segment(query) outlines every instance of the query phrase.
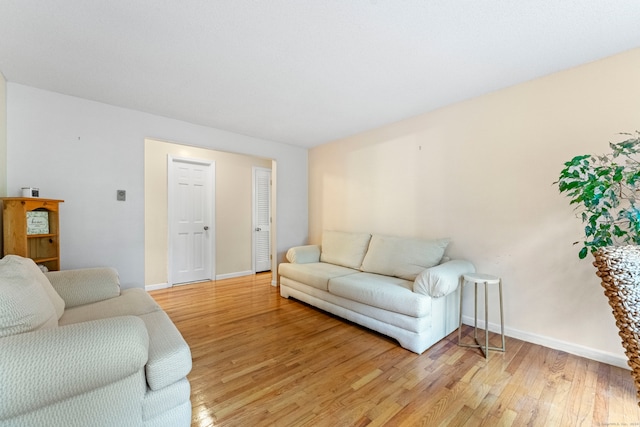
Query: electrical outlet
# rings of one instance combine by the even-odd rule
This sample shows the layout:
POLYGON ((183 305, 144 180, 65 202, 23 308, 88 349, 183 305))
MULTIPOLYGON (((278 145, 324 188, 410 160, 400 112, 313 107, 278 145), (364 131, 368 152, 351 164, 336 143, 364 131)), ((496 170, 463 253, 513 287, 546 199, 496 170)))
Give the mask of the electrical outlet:
POLYGON ((117 200, 120 201, 125 201, 126 199, 126 191, 124 190, 117 190, 117 200))

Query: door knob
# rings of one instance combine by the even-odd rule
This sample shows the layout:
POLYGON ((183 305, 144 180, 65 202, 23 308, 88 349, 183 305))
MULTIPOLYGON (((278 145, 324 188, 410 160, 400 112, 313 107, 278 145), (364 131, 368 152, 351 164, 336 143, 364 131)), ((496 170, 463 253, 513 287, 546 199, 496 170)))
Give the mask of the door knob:
POLYGON ((209 229, 209 227, 208 226, 204 226, 204 229, 205 231, 209 229))
POLYGON ((258 227, 254 230, 257 231, 258 231, 258 232, 262 230, 260 229, 262 228, 258 227))

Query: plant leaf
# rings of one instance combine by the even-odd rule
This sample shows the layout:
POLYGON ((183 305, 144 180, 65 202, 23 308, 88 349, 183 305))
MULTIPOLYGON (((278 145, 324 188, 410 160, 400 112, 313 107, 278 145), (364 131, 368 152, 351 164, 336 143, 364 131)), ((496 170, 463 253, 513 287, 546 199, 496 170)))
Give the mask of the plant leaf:
POLYGON ((588 252, 587 247, 583 247, 580 251, 579 253, 579 257, 580 259, 584 259, 586 256, 588 252))

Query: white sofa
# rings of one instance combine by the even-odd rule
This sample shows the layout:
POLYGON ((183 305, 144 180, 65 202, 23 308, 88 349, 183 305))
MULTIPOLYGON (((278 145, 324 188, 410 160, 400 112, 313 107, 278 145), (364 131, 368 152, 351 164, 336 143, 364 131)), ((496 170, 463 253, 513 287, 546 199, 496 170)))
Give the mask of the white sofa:
POLYGON ((324 231, 321 245, 308 245, 291 248, 285 256, 289 262, 279 264, 280 286, 280 296, 287 298, 291 297, 396 339, 402 347, 420 354, 456 329, 459 321, 459 285, 461 275, 475 271, 473 264, 464 260, 450 260, 443 256, 449 239, 427 240, 334 231, 324 231))
POLYGON ((115 270, 108 268, 70 270, 43 274, 32 260, 8 254, 0 262, 0 426, 189 426, 191 419, 190 386, 186 376, 191 370, 191 352, 180 333, 167 315, 143 289, 120 289, 118 276, 115 270))

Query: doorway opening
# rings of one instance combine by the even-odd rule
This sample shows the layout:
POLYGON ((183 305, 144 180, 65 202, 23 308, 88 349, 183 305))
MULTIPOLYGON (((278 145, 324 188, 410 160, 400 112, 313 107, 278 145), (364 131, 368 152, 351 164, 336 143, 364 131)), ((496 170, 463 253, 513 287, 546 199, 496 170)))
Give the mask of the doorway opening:
POLYGON ((210 233, 212 266, 211 279, 216 280, 255 274, 253 251, 254 230, 253 213, 253 167, 271 169, 271 217, 269 257, 271 263, 272 285, 276 285, 276 280, 274 263, 277 259, 276 249, 277 245, 275 228, 277 212, 276 203, 276 160, 248 155, 226 152, 145 138, 144 201, 145 209, 144 213, 145 235, 144 239, 145 273, 145 288, 149 290, 165 288, 173 285, 173 280, 170 274, 172 270, 172 262, 170 255, 168 158, 210 160, 214 165, 213 218, 209 229, 204 231, 216 231, 210 233))

